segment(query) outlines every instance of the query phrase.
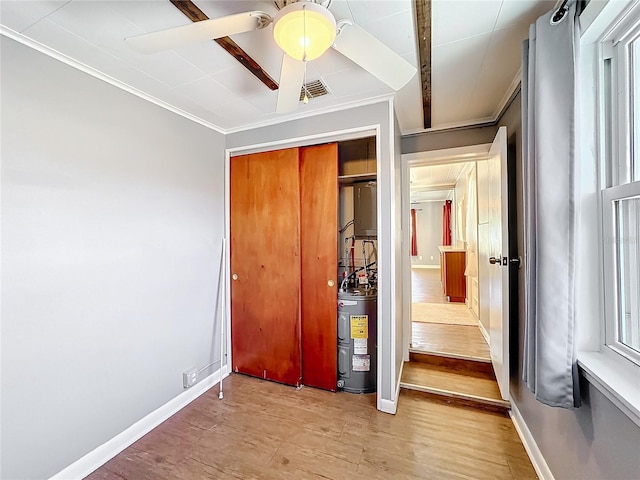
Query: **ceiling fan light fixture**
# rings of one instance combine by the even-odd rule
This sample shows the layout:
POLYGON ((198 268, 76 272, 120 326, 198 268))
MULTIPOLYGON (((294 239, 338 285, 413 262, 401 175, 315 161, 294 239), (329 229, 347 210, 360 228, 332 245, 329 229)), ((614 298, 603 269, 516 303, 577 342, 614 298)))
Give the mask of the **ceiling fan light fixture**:
POLYGON ((279 12, 274 19, 273 33, 275 41, 282 50, 294 59, 305 61, 310 61, 319 57, 333 44, 336 34, 336 20, 327 8, 315 3, 306 1, 302 1, 288 5, 279 12))

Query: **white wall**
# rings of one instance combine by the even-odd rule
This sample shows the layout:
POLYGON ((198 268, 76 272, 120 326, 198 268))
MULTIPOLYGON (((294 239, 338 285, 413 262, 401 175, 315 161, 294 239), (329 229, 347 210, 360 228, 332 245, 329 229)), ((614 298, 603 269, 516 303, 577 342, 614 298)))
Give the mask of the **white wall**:
POLYGON ((403 253, 410 249, 410 243, 405 242, 406 237, 403 233, 407 219, 402 217, 404 211, 402 204, 403 197, 402 192, 403 185, 401 149, 401 133, 398 119, 394 111, 392 111, 393 123, 393 133, 392 137, 393 145, 394 182, 393 187, 393 207, 394 251, 394 262, 393 266, 395 311, 392 319, 395 336, 394 346, 395 374, 396 389, 394 395, 394 414, 398 399, 395 395, 399 390, 403 363, 405 358, 403 327, 404 322, 403 315, 410 316, 410 306, 406 306, 406 299, 404 295, 404 287, 402 281, 402 272, 403 253))
POLYGON ((452 224, 454 225, 452 228, 452 244, 460 248, 464 248, 466 244, 466 220, 467 188, 467 167, 465 166, 464 170, 456 182, 454 190, 454 196, 452 202, 452 224))
POLYGON ((438 248, 442 243, 442 230, 443 202, 424 202, 411 204, 411 208, 416 208, 416 224, 417 256, 411 258, 412 265, 440 265, 440 253, 438 248))
POLYGON ((188 367, 202 367, 219 359, 216 336, 220 324, 215 307, 224 207, 224 137, 2 36, 2 69, 1 74, 2 312, 2 429, 1 478, 39 479, 51 476, 182 392, 182 373, 188 367))

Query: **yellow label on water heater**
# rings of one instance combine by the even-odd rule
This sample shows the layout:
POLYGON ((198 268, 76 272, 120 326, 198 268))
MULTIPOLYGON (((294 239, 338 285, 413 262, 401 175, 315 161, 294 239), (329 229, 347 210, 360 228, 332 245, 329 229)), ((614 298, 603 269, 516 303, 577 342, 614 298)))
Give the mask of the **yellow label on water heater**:
POLYGON ((368 339, 368 315, 350 315, 351 338, 356 339, 368 339))

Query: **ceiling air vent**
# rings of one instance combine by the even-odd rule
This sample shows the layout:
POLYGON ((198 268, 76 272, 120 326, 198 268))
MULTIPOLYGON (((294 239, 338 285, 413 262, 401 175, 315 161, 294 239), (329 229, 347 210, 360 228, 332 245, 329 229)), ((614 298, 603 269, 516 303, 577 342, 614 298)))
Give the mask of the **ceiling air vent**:
POLYGON ((326 85, 319 79, 305 84, 304 83, 301 89, 299 100, 302 101, 306 92, 308 98, 311 99, 326 95, 329 93, 326 85))

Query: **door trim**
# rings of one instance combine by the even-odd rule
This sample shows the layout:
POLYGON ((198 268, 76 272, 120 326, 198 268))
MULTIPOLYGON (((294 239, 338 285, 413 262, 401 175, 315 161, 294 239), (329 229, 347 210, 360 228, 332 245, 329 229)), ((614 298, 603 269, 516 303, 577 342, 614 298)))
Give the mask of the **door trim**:
MULTIPOLYGON (((463 163, 488 159, 491 143, 473 145, 405 154, 402 154, 402 177, 403 181, 401 189, 402 217, 402 232, 404 245, 410 245, 410 228, 409 223, 410 195, 409 180, 411 167, 424 166, 433 166, 457 163, 463 163)), ((411 275, 411 256, 408 249, 402 252, 402 283, 404 287, 403 292, 403 357, 405 361, 409 361, 409 352, 412 334, 411 321, 411 309, 412 303, 411 294, 412 290, 411 275)))
MULTIPOLYGON (((337 130, 318 134, 308 135, 230 148, 225 148, 225 176, 224 237, 228 239, 230 232, 230 160, 232 156, 243 154, 258 153, 278 149, 309 146, 329 142, 337 142, 373 136, 376 138, 376 170, 378 174, 382 171, 381 156, 381 134, 382 128, 381 124, 371 124, 358 127, 337 130)), ((225 298, 227 317, 225 321, 225 341, 227 356, 227 365, 232 365, 231 330, 231 317, 230 278, 228 274, 225 279, 225 298)), ((380 323, 383 319, 381 312, 381 303, 378 301, 378 345, 381 345, 381 333, 382 329, 380 323)), ((230 273, 230 253, 228 248, 225 254, 225 270, 230 273)), ((377 372, 377 386, 382 385, 382 369, 379 362, 377 372)), ((384 403, 381 398, 378 389, 376 393, 378 410, 383 410, 384 403)), ((382 189, 377 188, 377 203, 381 204, 382 189)), ((377 225, 381 226, 381 209, 377 208, 377 225)), ((378 268, 381 269, 380 258, 378 268)), ((380 235, 378 248, 380 249, 380 235)))

